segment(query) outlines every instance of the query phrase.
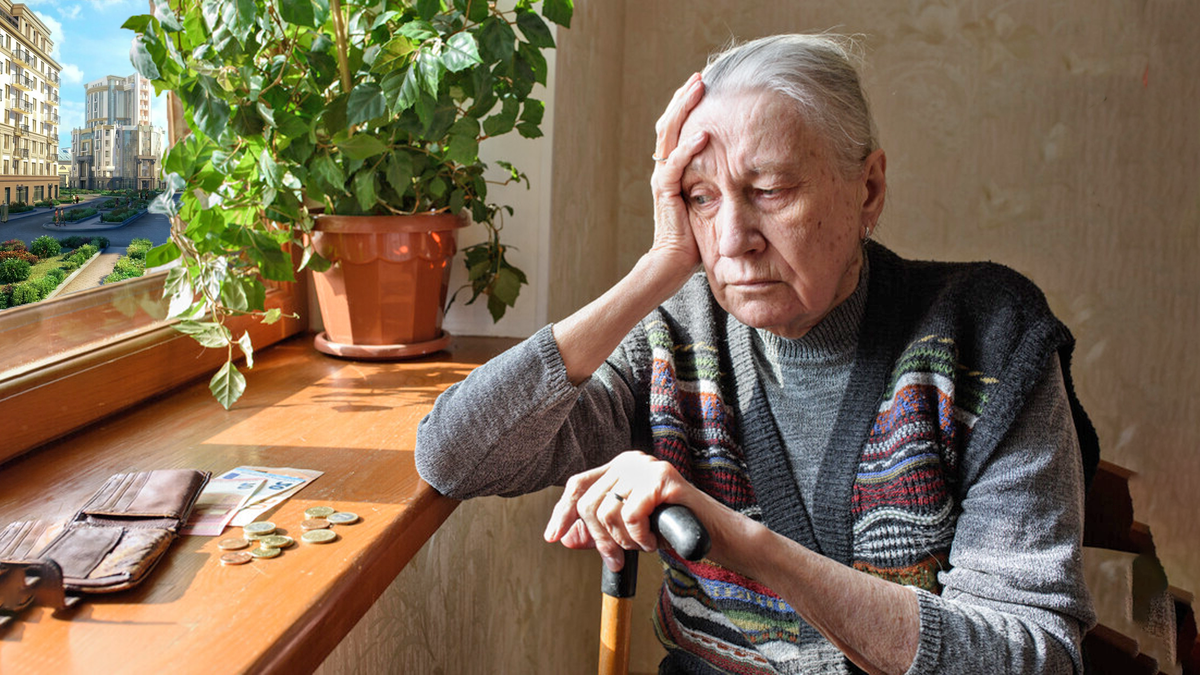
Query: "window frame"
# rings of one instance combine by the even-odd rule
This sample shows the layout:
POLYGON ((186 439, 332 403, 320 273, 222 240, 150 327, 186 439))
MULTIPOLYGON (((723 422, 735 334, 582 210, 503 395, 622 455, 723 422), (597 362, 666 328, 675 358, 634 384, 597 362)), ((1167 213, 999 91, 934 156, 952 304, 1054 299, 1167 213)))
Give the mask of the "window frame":
MULTIPOLYGON (((227 357, 224 349, 206 349, 173 328, 174 321, 154 320, 122 335, 103 334, 88 343, 64 349, 62 353, 0 370, 0 417, 6 424, 5 443, 0 444, 0 464, 58 438, 82 430, 105 417, 130 408, 150 398, 215 372, 227 357)), ((34 318, 43 335, 97 325, 115 312, 127 311, 129 302, 146 303, 145 312, 165 317, 162 294, 165 271, 0 312, 0 337, 34 318)), ((257 350, 309 329, 307 274, 299 274, 296 283, 270 283, 266 295, 266 308, 280 308, 285 318, 269 326, 252 317, 237 317, 226 323, 236 336, 248 331, 257 350)), ((182 107, 173 94, 168 94, 168 137, 174 142, 184 129, 182 107)))

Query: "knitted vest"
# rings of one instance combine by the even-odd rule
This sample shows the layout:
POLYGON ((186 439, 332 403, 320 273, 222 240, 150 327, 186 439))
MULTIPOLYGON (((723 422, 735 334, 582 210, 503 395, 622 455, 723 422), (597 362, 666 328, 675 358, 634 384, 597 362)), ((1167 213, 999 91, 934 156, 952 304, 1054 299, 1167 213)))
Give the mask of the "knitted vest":
MULTIPOLYGON (((877 244, 868 244, 871 270, 867 303, 855 361, 819 476, 812 521, 801 503, 783 443, 754 369, 749 330, 718 307, 701 275, 642 323, 651 353, 649 421, 653 454, 672 463, 688 480, 733 509, 830 558, 885 579, 938 592, 937 571, 947 569, 959 505, 966 490, 958 471, 964 453, 990 453, 1005 434, 1052 353, 1059 352, 1089 477, 1099 457, 1095 434, 1075 399, 1069 376, 1070 334, 1051 314, 1041 293, 1028 280, 1000 265, 906 262, 877 244)), ((690 563, 663 552, 664 582, 655 617, 656 631, 677 665, 744 673, 850 671, 851 665, 769 588, 707 561, 690 563)))

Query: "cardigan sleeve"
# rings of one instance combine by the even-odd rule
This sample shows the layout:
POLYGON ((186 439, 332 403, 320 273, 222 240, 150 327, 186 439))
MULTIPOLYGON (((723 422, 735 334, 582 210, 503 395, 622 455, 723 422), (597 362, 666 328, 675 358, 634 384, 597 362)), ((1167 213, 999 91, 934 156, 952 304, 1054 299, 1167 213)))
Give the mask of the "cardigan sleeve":
POLYGON ((950 555, 951 570, 938 574, 943 588, 941 596, 917 589, 920 608, 921 635, 917 655, 909 673, 1083 673, 1080 645, 1082 634, 1096 623, 1090 597, 1083 580, 1081 547, 1084 493, 1080 453, 1059 360, 1053 357, 1014 425, 994 453, 976 466, 964 465, 964 474, 977 476, 965 494, 950 555))
POLYGON ((565 482, 571 475, 603 463, 631 447, 634 419, 634 395, 626 346, 619 348, 593 376, 579 386, 571 385, 549 325, 525 341, 474 370, 465 380, 452 386, 439 397, 430 413, 419 423, 415 456, 419 474, 442 494, 458 499, 489 495, 515 496, 565 482))

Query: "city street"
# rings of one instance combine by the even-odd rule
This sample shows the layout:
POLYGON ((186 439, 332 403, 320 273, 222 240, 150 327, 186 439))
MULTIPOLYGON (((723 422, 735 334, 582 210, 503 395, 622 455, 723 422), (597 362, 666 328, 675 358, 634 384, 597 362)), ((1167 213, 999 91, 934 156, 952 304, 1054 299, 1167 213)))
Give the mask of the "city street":
MULTIPOLYGON (((10 215, 8 223, 0 223, 0 241, 12 239, 20 239, 28 244, 38 237, 47 234, 59 239, 74 235, 87 237, 100 236, 108 238, 110 245, 105 253, 121 253, 133 238, 145 238, 158 245, 166 242, 169 234, 169 221, 165 216, 147 213, 124 227, 110 229, 98 227, 89 229, 64 228, 60 229, 51 228, 47 229, 42 226, 53 222, 53 211, 46 211, 33 215, 18 214, 10 215)), ((82 200, 80 206, 92 203, 98 205, 108 198, 96 195, 82 200)), ((71 207, 64 205, 64 209, 71 207)))

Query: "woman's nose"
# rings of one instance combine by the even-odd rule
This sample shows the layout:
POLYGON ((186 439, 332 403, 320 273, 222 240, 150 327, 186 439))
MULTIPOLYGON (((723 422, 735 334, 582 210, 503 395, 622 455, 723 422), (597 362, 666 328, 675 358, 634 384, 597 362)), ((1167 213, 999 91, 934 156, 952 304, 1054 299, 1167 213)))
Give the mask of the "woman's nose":
POLYGON ((765 240, 762 235, 758 215, 750 205, 741 200, 725 199, 722 203, 717 215, 718 251, 722 257, 732 258, 761 251, 765 246, 765 240))

